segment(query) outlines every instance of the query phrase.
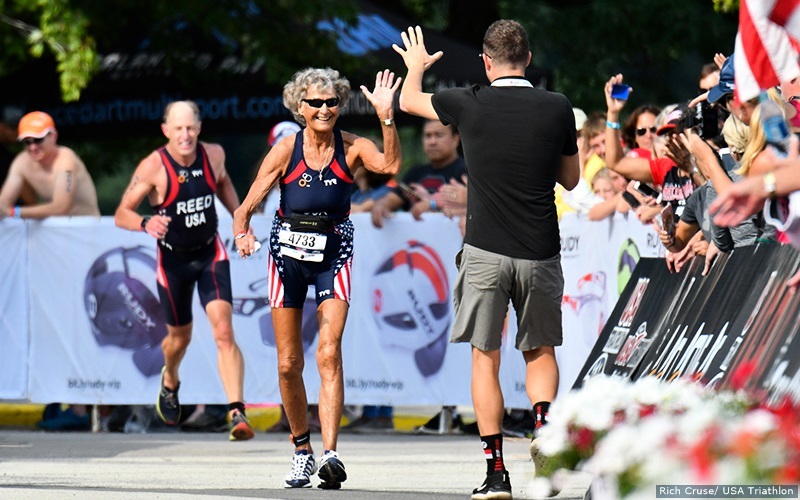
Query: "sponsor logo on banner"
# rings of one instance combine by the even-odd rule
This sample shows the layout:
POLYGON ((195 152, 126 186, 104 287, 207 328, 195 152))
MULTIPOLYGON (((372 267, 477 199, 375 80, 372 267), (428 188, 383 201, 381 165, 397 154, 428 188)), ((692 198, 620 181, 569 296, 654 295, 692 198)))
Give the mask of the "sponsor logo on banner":
POLYGON ((84 283, 84 304, 95 341, 101 346, 112 345, 133 351, 133 361, 139 371, 146 376, 158 375, 164 362, 161 342, 167 333, 164 315, 161 309, 154 278, 156 263, 153 249, 142 246, 128 248, 118 247, 108 251, 96 258, 87 273, 84 283))
POLYGON ((644 277, 639 279, 617 323, 611 330, 601 352, 608 354, 618 354, 613 365, 631 368, 637 366, 651 345, 652 340, 645 340, 646 334, 646 322, 639 326, 636 333, 632 336, 629 335, 632 322, 638 311, 650 280, 644 277))
POLYGON ((648 339, 647 327, 647 323, 643 322, 638 328, 635 334, 628 336, 622 348, 615 359, 614 364, 618 366, 623 366, 627 368, 635 368, 641 361, 652 343, 652 339, 648 339))
POLYGON ((372 313, 380 332, 379 336, 382 347, 401 350, 412 354, 417 367, 423 376, 430 376, 441 370, 447 346, 447 334, 451 323, 450 310, 450 287, 445 268, 439 255, 432 247, 416 241, 409 241, 403 248, 392 253, 374 272, 372 295, 373 300, 372 313))
POLYGON ((632 274, 640 258, 640 253, 635 241, 631 238, 627 238, 620 247, 618 259, 617 292, 621 296, 632 274))
POLYGON ((565 259, 570 258, 579 258, 580 256, 579 246, 580 242, 580 235, 572 235, 570 236, 563 236, 560 238, 561 250, 561 257, 565 259))
POLYGON ((629 329, 617 326, 615 326, 612 330, 607 341, 602 350, 606 353, 617 354, 624 343, 629 333, 629 329))
POLYGON ((601 302, 605 296, 606 288, 606 274, 602 271, 598 271, 593 273, 588 273, 582 276, 578 281, 576 286, 577 292, 573 294, 569 294, 565 293, 562 299, 562 306, 569 306, 574 312, 579 313, 584 306, 592 302, 601 302))
MULTIPOLYGON (((271 317, 271 309, 269 305, 268 290, 268 278, 262 278, 252 282, 247 286, 251 296, 241 297, 234 297, 232 301, 233 315, 248 317, 258 315, 258 321, 262 344, 275 348, 275 335, 271 317)), ((316 316, 317 306, 313 296, 307 296, 302 311, 301 338, 304 352, 308 351, 316 339, 319 330, 316 316)))
POLYGON ((594 361, 587 371, 583 379, 585 381, 604 373, 606 364, 608 359, 608 354, 603 353, 594 361))
POLYGON ((704 333, 705 323, 701 323, 691 339, 684 337, 689 328, 685 328, 682 334, 671 339, 668 344, 668 348, 663 351, 652 368, 648 368, 646 372, 666 380, 672 380, 679 377, 684 377, 699 380, 704 378, 713 360, 721 350, 728 337, 726 333, 728 326, 727 321, 718 334, 710 333, 704 333))
POLYGON ((585 317, 590 318, 597 318, 597 328, 594 332, 591 328, 582 329, 588 344, 594 343, 604 327, 604 318, 602 310, 605 301, 606 289, 606 273, 602 271, 586 273, 578 279, 575 287, 569 287, 575 293, 567 293, 565 287, 565 292, 562 298, 562 311, 570 311, 579 318, 585 317), (589 307, 592 303, 595 307, 589 307))
POLYGON ((638 281, 634 290, 633 291, 619 320, 618 325, 624 327, 630 327, 634 318, 640 307, 642 299, 651 279, 642 276, 638 281))

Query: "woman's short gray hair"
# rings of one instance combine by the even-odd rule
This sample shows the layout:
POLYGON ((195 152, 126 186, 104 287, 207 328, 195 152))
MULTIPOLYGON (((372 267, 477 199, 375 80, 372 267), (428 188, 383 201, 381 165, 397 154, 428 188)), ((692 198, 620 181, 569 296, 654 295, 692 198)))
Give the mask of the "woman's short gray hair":
POLYGON ((283 88, 283 104, 292 114, 295 120, 302 125, 306 125, 305 120, 299 112, 299 107, 302 99, 306 96, 309 89, 313 87, 317 87, 322 90, 332 89, 340 100, 339 106, 343 108, 350 96, 350 85, 348 80, 340 75, 338 71, 330 68, 306 68, 295 73, 289 82, 283 88))

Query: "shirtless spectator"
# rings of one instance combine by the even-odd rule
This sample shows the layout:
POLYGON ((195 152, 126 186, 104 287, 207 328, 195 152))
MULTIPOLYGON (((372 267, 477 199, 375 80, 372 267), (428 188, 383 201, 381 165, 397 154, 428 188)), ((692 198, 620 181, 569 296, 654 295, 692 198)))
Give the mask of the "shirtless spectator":
MULTIPOLYGON (((23 116, 18 125, 17 138, 24 146, 24 150, 13 159, 0 193, 0 219, 5 217, 39 219, 54 216, 101 216, 93 181, 83 162, 72 149, 57 144, 58 134, 52 117, 42 111, 34 111, 23 116), (33 201, 29 204, 17 205, 17 200, 33 201)), ((43 430, 90 430, 90 418, 85 405, 72 405, 63 410, 58 402, 48 405, 42 419, 37 425, 43 430)))
POLYGON ((19 122, 17 140, 24 144, 24 150, 14 158, 0 193, 0 218, 7 217, 41 219, 51 216, 63 216, 100 215, 94 183, 85 165, 72 149, 57 144, 58 134, 53 120, 47 113, 36 111, 23 116, 19 122), (24 206, 15 205, 16 201, 30 192, 35 193, 38 203, 24 206))

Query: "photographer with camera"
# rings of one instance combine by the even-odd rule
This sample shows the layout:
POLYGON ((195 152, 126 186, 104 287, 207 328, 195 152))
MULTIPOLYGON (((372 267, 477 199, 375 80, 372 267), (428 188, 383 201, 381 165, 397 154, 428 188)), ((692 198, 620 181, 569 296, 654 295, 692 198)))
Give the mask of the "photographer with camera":
MULTIPOLYGON (((719 113, 724 105, 730 105, 734 86, 734 77, 730 59, 723 66, 720 82, 707 93, 708 102, 703 106, 704 101, 696 103, 695 113, 688 116, 681 125, 684 130, 678 137, 683 145, 670 144, 670 156, 689 154, 709 182, 697 189, 687 201, 687 207, 677 226, 675 238, 671 238, 660 231, 661 241, 672 251, 678 251, 684 246, 683 242, 689 235, 702 233, 709 242, 703 274, 707 273, 713 261, 720 252, 730 252, 733 248, 770 240, 774 237, 774 228, 770 227, 759 214, 751 216, 731 228, 721 227, 714 223, 709 213, 711 204, 717 199, 717 193, 727 192, 735 181, 741 180, 754 164, 758 170, 764 168, 768 155, 764 154, 767 140, 761 128, 761 110, 757 107, 750 115, 752 128, 745 125, 733 113, 726 118, 721 133, 725 147, 717 151, 712 148, 714 127, 718 115, 711 114, 709 110, 716 108, 719 113)), ((774 90, 768 93, 771 103, 782 104, 780 97, 774 90)))

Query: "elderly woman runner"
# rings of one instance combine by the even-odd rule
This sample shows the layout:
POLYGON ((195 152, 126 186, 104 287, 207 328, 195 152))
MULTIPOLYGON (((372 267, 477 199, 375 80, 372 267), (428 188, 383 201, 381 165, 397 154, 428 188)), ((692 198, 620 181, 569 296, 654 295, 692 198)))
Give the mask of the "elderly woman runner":
POLYGON ((269 294, 278 360, 279 385, 295 448, 291 471, 284 481, 285 488, 311 487, 311 476, 318 471, 321 488, 338 489, 347 476, 336 449, 344 396, 341 343, 349 306, 351 265, 353 252, 353 226, 348 217, 354 174, 360 166, 377 173, 397 174, 401 165, 401 149, 393 118, 393 99, 401 80, 388 70, 378 72, 372 93, 363 84, 360 89, 374 107, 380 121, 384 146, 383 154, 372 141, 336 128, 336 121, 350 94, 350 83, 333 69, 308 68, 297 72, 284 87, 283 102, 304 129, 280 140, 266 156, 244 201, 234 214, 233 227, 237 249, 242 257, 250 256, 258 247, 248 224, 257 207, 274 183, 280 183, 280 207, 273 220, 269 246, 268 267, 269 294), (302 309, 310 283, 315 285, 319 339, 316 356, 320 377, 319 412, 324 453, 318 465, 312 449, 307 418, 307 395, 303 379, 304 357, 301 333, 302 309))

